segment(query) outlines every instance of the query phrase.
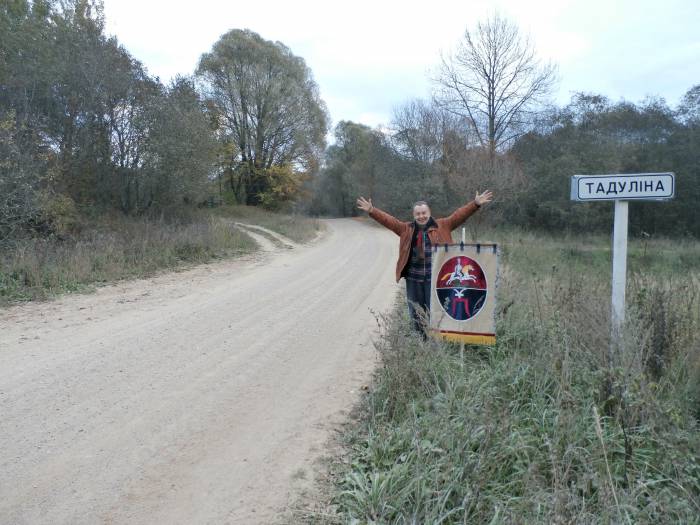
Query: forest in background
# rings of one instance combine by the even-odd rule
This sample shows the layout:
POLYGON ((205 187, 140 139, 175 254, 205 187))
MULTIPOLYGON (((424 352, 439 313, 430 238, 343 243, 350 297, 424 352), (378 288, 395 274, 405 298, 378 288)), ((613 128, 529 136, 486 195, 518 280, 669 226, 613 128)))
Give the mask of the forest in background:
POLYGON ((468 32, 452 53, 442 57, 430 99, 408 101, 396 108, 391 122, 376 129, 345 120, 334 126, 332 145, 327 145, 330 117, 308 65, 281 42, 269 42, 250 30, 229 30, 201 57, 195 72, 163 84, 106 31, 100 0, 6 0, 0 6, 0 228, 0 240, 4 245, 29 236, 65 239, 98 222, 94 218, 116 213, 131 217, 179 217, 195 207, 225 202, 319 215, 346 216, 356 215, 355 200, 358 195, 372 197, 376 205, 407 219, 414 200, 427 199, 439 215, 471 199, 476 191, 491 188, 498 198, 483 221, 548 231, 604 231, 610 229, 612 206, 570 202, 569 179, 574 174, 674 171, 677 179, 676 199, 670 203, 635 203, 630 218, 633 235, 698 236, 700 228, 696 203, 700 197, 700 85, 692 86, 675 108, 652 96, 640 102, 612 101, 598 94, 576 93, 563 108, 550 103, 557 67, 539 62, 530 42, 520 34, 515 24, 496 15, 468 32))
POLYGON ((102 3, 98 0, 7 0, 0 5, 0 237, 5 243, 28 236, 53 236, 63 240, 94 223, 94 217, 117 212, 133 217, 181 216, 194 207, 220 200, 226 190, 231 202, 276 209, 297 197, 301 183, 317 171, 324 150, 328 116, 308 66, 281 43, 266 41, 249 30, 232 30, 222 36, 209 52, 202 55, 194 75, 179 76, 166 85, 154 76, 114 38, 106 35, 102 3))
POLYGON ((389 135, 353 122, 341 122, 335 129, 336 141, 327 150, 326 165, 315 182, 316 188, 311 206, 313 212, 345 216, 354 214, 355 195, 371 195, 376 205, 409 221, 412 203, 419 199, 427 200, 436 214, 447 213, 473 197, 476 190, 493 189, 497 198, 484 218, 493 224, 503 224, 552 232, 602 232, 611 229, 613 206, 597 203, 579 203, 570 200, 570 176, 576 174, 632 173, 675 171, 677 188, 674 201, 665 203, 643 202, 635 203, 630 213, 630 228, 633 235, 699 236, 700 216, 696 204, 700 198, 700 85, 687 92, 680 106, 672 109, 661 99, 649 99, 639 103, 611 101, 602 96, 579 93, 564 108, 550 107, 543 111, 533 129, 518 137, 507 150, 497 152, 495 160, 480 146, 470 146, 468 127, 455 124, 454 117, 427 101, 413 101, 398 109, 389 135))

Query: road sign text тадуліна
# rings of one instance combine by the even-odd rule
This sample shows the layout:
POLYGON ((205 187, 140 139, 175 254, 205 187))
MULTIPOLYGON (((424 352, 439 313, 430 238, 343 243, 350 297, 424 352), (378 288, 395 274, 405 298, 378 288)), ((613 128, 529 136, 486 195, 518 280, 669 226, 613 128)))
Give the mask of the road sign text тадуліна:
POLYGON ((574 175, 571 179, 571 199, 577 201, 622 200, 664 200, 673 199, 675 195, 675 177, 673 173, 644 173, 640 174, 588 175, 574 175))

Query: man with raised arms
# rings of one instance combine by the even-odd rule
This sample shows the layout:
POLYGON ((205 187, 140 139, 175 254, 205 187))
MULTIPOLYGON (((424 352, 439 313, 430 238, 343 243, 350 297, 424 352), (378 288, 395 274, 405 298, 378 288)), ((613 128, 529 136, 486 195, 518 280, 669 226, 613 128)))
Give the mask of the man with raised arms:
POLYGON ((382 225, 391 230, 399 236, 399 254, 396 267, 396 281, 405 278, 409 313, 415 328, 425 337, 426 331, 425 318, 430 308, 432 246, 436 244, 449 244, 453 242, 451 232, 463 223, 482 206, 492 200, 492 192, 487 190, 481 194, 477 192, 473 201, 457 209, 449 216, 442 218, 433 218, 428 204, 424 201, 417 201, 413 206, 413 221, 407 222, 401 221, 389 214, 373 206, 372 200, 360 196, 357 200, 357 206, 382 225))

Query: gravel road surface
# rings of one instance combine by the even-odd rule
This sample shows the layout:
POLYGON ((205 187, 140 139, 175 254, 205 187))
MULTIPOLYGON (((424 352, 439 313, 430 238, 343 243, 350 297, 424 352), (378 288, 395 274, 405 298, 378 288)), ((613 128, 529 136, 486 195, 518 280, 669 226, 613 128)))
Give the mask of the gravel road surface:
POLYGON ((283 247, 247 226, 264 249, 255 255, 103 287, 93 294, 68 296, 52 301, 0 309, 0 524, 70 524, 125 523, 136 524, 273 523, 306 485, 311 484, 331 432, 344 420, 376 363, 371 338, 377 325, 372 312, 389 309, 397 288, 393 276, 398 241, 392 233, 357 220, 327 220, 328 234, 308 246, 283 247))

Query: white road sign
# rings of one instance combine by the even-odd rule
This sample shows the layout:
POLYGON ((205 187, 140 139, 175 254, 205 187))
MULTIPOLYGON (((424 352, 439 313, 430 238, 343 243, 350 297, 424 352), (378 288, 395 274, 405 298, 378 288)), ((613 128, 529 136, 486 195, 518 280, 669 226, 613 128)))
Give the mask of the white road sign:
POLYGON ((577 201, 622 200, 666 200, 673 199, 675 194, 675 178, 674 173, 663 173, 619 174, 609 175, 573 175, 571 179, 571 199, 577 201))
MULTIPOLYGON (((614 201, 613 250, 612 289, 612 340, 614 345, 619 344, 622 326, 625 316, 625 294, 628 226, 628 200, 666 200, 673 199, 675 195, 675 173, 659 173, 588 175, 572 175, 571 180, 571 199, 575 201, 614 201)), ((613 345, 611 345, 609 360, 612 365, 613 345)))

